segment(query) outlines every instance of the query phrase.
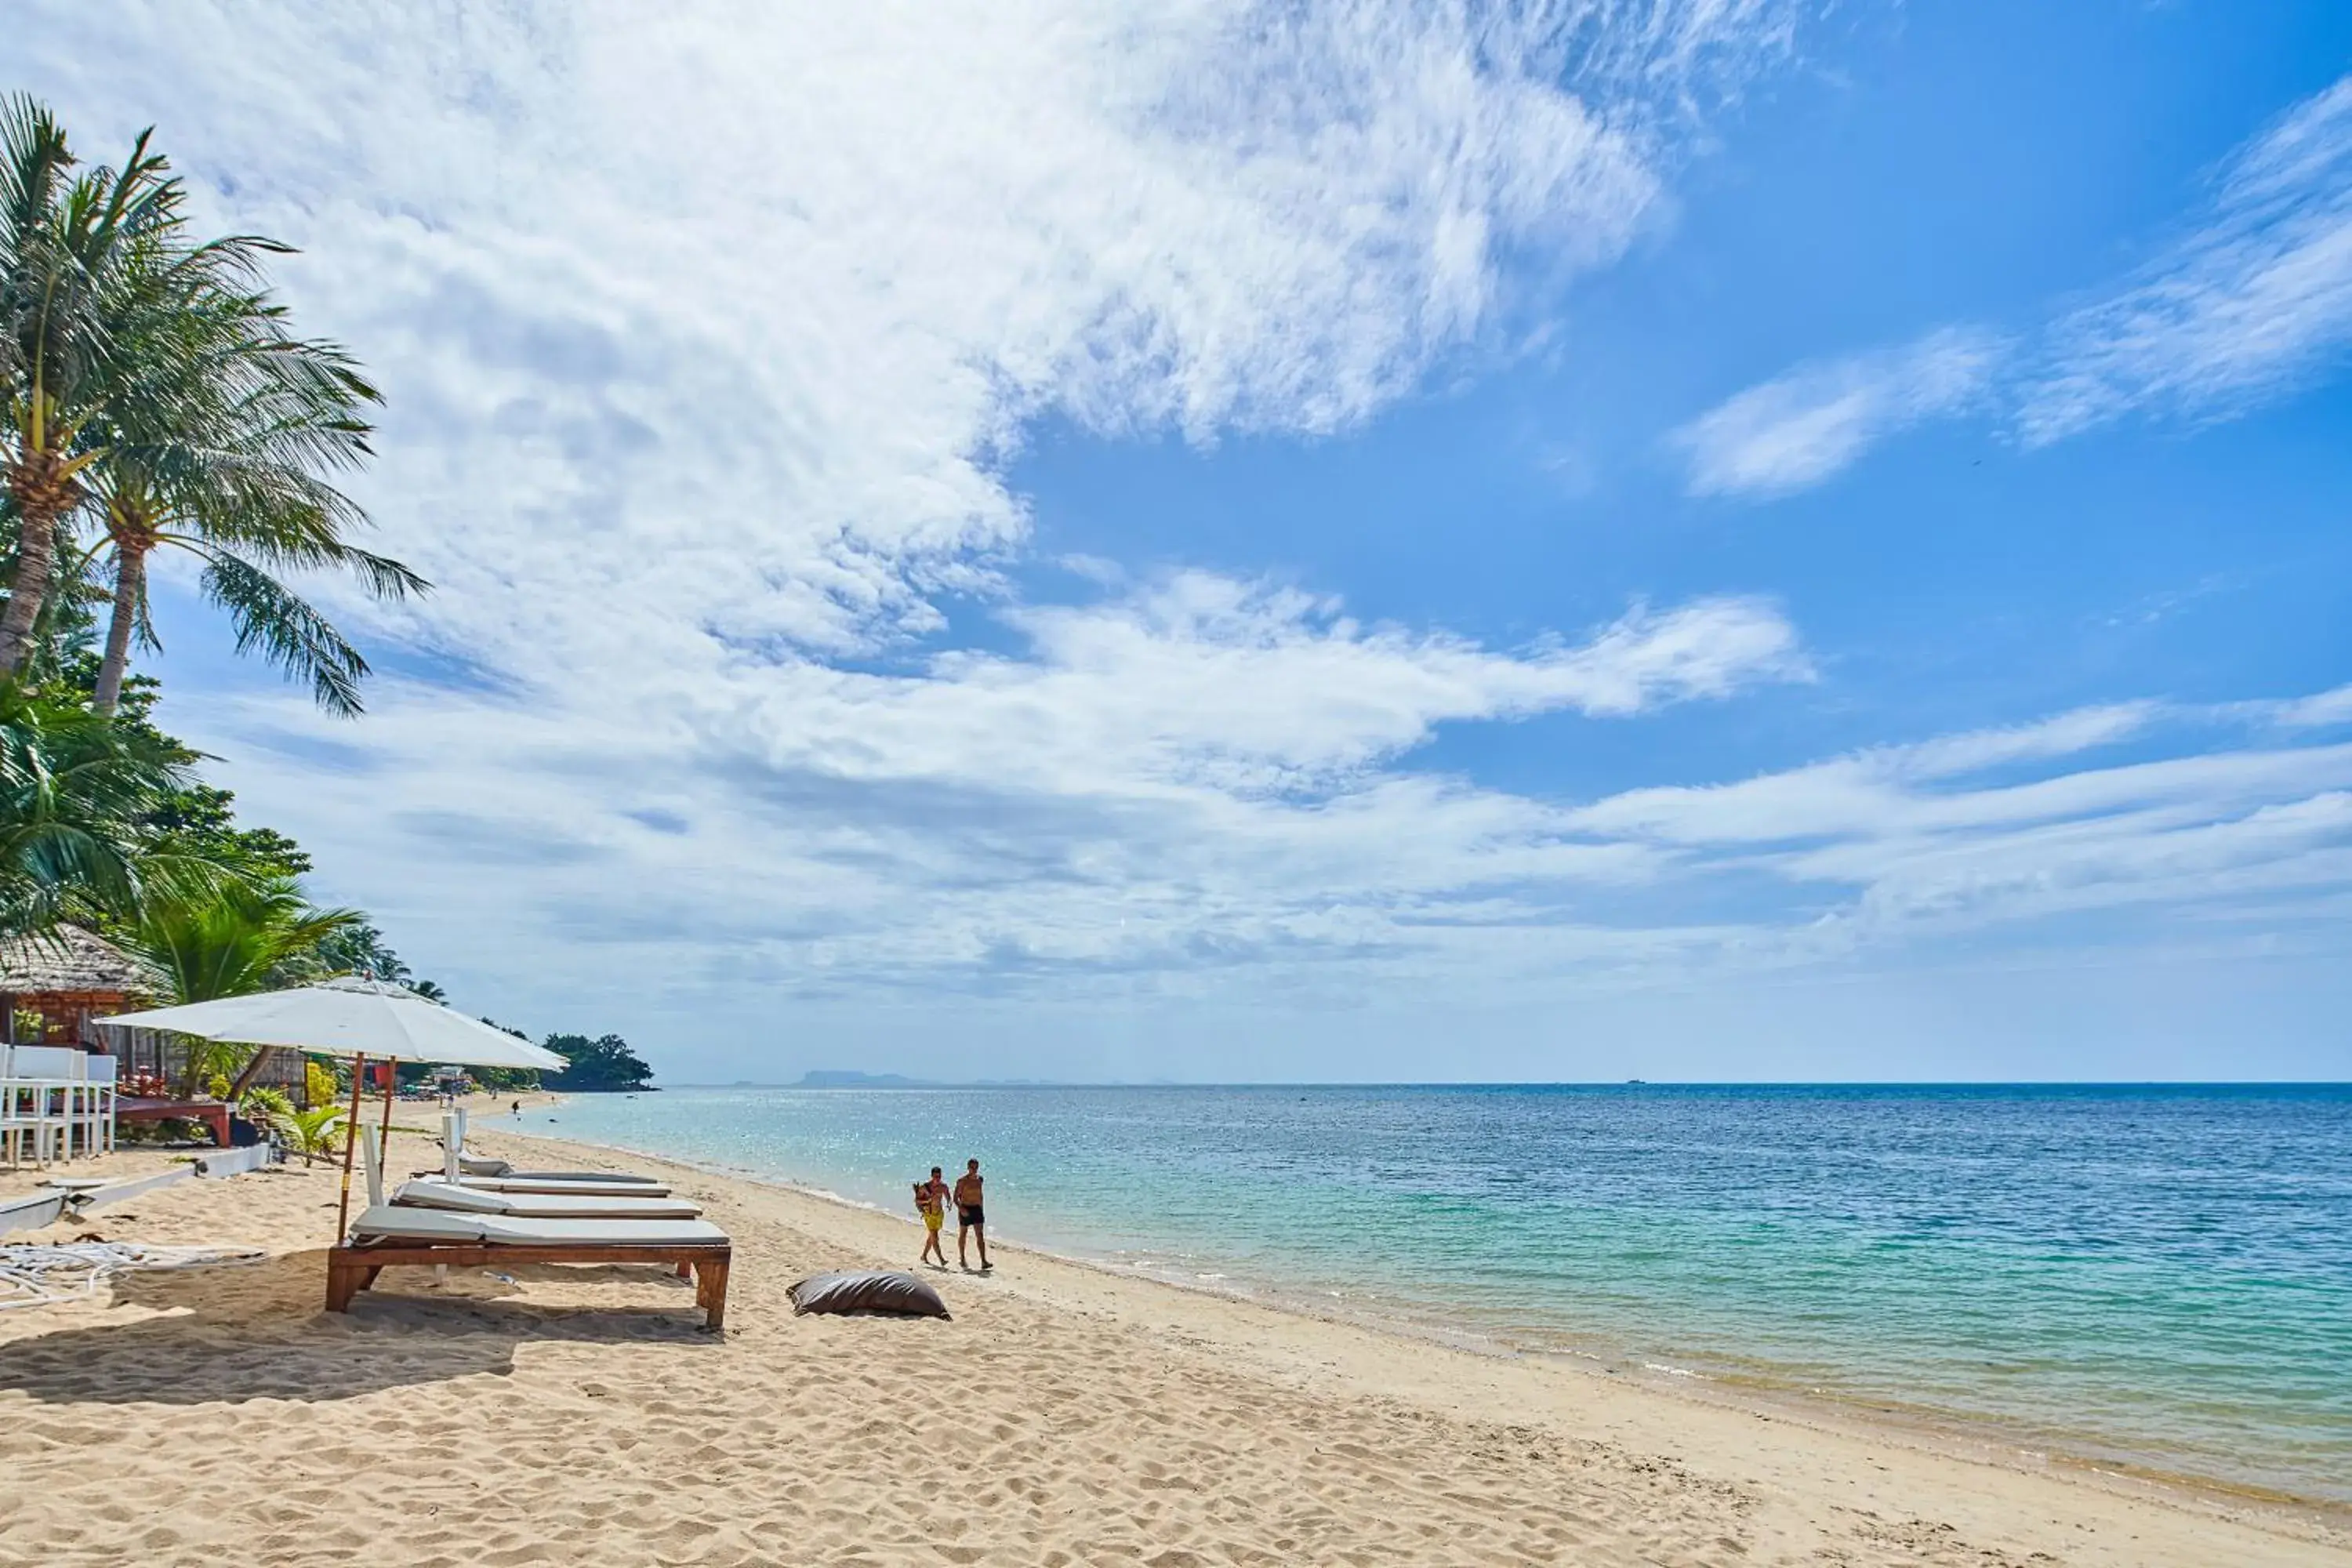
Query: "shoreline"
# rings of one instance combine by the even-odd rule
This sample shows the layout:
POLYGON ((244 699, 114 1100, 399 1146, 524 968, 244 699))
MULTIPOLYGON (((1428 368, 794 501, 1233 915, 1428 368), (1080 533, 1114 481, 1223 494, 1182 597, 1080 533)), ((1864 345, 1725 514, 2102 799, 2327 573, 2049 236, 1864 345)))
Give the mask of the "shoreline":
MULTIPOLYGON (((927 1271, 954 1314, 948 1321, 793 1316, 786 1288, 810 1272, 912 1263, 916 1227, 896 1215, 761 1179, 542 1133, 478 1128, 471 1141, 486 1155, 659 1174, 734 1238, 727 1330, 705 1332, 689 1287, 664 1271, 620 1266, 394 1268, 343 1316, 320 1310, 340 1170, 296 1166, 172 1185, 28 1239, 259 1248, 255 1265, 120 1276, 90 1300, 0 1314, 0 1467, 39 1508, 0 1511, 0 1562, 328 1564, 370 1557, 447 1568, 486 1561, 637 1568, 647 1562, 1099 1564, 1640 1563, 1866 1568, 2352 1568, 2352 1527, 2317 1514, 1945 1447, 1900 1430, 1708 1399, 1554 1357, 1476 1351, 1004 1243, 992 1274, 927 1271)), ((389 1156, 395 1172, 438 1163, 432 1138, 400 1134, 389 1156)))
MULTIPOLYGON (((1189 1279, 1015 1238, 999 1239, 992 1230, 991 1247, 1130 1283, 1499 1362, 1546 1364, 1653 1395, 1772 1421, 1791 1422, 1859 1439, 1899 1441, 1925 1454, 2027 1475, 2056 1475, 2179 1506, 2233 1514, 2247 1508, 2305 1521, 2324 1533, 2352 1539, 2352 1503, 2163 1467, 2066 1444, 2067 1434, 2040 1435, 1989 1419, 1921 1406, 1889 1405, 1760 1377, 1748 1378, 1642 1362, 1630 1352, 1527 1345, 1432 1315, 1331 1305, 1304 1292, 1189 1279)), ((626 1156, 759 1187, 883 1221, 918 1236, 915 1217, 820 1186, 657 1151, 518 1127, 496 1131, 534 1142, 626 1156)))

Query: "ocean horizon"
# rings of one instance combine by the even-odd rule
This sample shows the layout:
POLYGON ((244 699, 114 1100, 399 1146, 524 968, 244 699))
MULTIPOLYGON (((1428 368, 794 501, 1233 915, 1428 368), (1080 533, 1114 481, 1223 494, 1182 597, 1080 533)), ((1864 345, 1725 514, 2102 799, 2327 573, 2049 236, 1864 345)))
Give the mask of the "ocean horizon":
POLYGON ((530 1129, 703 1163, 899 1213, 927 1167, 982 1160, 992 1235, 1181 1285, 1472 1338, 1504 1351, 1581 1357, 1632 1373, 1831 1401, 2055 1455, 2339 1504, 2352 1501, 2352 1084, 2155 1082, 2136 1084, 1837 1084, 679 1086, 640 1095, 582 1095, 522 1121, 530 1129))

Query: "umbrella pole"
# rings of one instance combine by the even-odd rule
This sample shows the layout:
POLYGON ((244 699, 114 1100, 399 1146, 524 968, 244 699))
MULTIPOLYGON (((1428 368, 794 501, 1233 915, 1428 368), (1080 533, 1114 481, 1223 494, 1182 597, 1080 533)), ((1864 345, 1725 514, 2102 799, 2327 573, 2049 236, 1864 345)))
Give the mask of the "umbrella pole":
POLYGON ((343 1157, 338 1226, 336 1241, 339 1246, 348 1233, 348 1212, 353 1156, 356 1143, 358 1121, 361 1110, 361 1098, 367 1058, 362 1053, 354 1058, 352 1110, 347 1125, 346 1143, 343 1157))
POLYGON ((377 1154, 379 1163, 375 1175, 380 1184, 389 1170, 389 1138, 397 1074, 398 1059, 391 1059, 384 1064, 387 1077, 377 1154))

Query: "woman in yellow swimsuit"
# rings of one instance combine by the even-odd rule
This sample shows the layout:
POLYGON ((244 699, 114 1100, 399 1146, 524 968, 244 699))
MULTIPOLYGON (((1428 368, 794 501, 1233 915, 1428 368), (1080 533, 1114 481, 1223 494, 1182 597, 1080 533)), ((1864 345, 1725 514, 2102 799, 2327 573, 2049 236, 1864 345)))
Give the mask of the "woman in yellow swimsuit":
POLYGON ((925 1226, 926 1234, 923 1250, 918 1262, 929 1261, 935 1257, 940 1267, 946 1267, 941 1237, 948 1187, 943 1180, 941 1167, 931 1167, 929 1181, 914 1184, 915 1204, 925 1226))

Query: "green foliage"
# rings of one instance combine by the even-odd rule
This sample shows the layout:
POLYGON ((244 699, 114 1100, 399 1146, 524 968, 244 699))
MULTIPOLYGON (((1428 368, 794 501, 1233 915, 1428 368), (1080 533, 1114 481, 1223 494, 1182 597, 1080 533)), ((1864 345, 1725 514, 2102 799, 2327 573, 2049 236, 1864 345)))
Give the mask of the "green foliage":
POLYGON ((238 1103, 238 1111, 249 1121, 273 1128, 294 1113, 295 1108, 291 1100, 282 1089, 270 1086, 257 1086, 247 1090, 238 1103))
MULTIPOLYGON (((174 1003, 189 1003, 244 994, 320 979, 330 973, 318 954, 320 945, 362 921, 356 910, 313 909, 289 879, 257 881, 231 880, 197 898, 150 898, 132 921, 113 931, 119 944, 142 957, 165 980, 174 1003)), ((193 1086, 213 1073, 234 1073, 236 1079, 215 1096, 227 1099, 232 1089, 241 1089, 263 1061, 263 1053, 246 1047, 191 1041, 185 1082, 193 1086)))
POLYGON ((166 792, 145 823, 158 848, 172 850, 216 866, 247 879, 268 880, 297 878, 312 869, 311 858, 293 840, 271 828, 239 828, 234 820, 232 791, 194 783, 185 788, 166 792))
POLYGON ((318 946, 319 960, 332 973, 355 974, 381 981, 397 983, 407 980, 410 971, 384 942, 383 932, 362 918, 324 938, 318 946))
MULTIPOLYGON (((179 1001, 194 1001, 352 973, 403 984, 436 1003, 442 988, 412 974, 378 930, 355 911, 311 910, 296 887, 311 858, 282 833, 237 824, 233 795, 195 777, 199 754, 154 726, 155 681, 128 673, 132 647, 153 647, 146 567, 156 550, 177 549, 198 558, 197 591, 230 618, 239 652, 257 652, 304 682, 329 710, 355 714, 367 662, 287 581, 320 570, 351 573, 372 597, 394 600, 429 586, 405 567, 349 542, 367 519, 331 482, 367 459, 376 390, 338 344, 298 337, 267 286, 263 266, 286 247, 248 235, 200 243, 188 228, 187 191, 142 133, 119 166, 85 172, 48 110, 23 95, 0 100, 0 936, 40 931, 67 918, 90 924, 156 964, 179 1001)), ((651 1070, 617 1036, 553 1037, 575 1066, 555 1081, 568 1088, 640 1088, 651 1070)), ((200 1043, 192 1048, 184 1089, 206 1084, 237 1098, 268 1053, 200 1043)), ((305 1068, 305 1095, 331 1118, 337 1080, 317 1064, 305 1068)), ((476 1079, 495 1091, 537 1087, 537 1073, 483 1069, 476 1079)))
POLYGON ((292 1151, 301 1155, 307 1164, 315 1163, 317 1158, 334 1154, 338 1145, 337 1136, 345 1114, 341 1106, 328 1103, 314 1106, 309 1110, 290 1111, 280 1130, 281 1141, 292 1151))
POLYGON ((120 943, 142 957, 164 977, 177 1004, 209 1000, 322 979, 329 973, 322 950, 332 941, 363 921, 356 910, 313 909, 289 879, 226 884, 208 897, 189 900, 151 899, 142 908, 135 921, 117 932, 120 943))
POLYGON ((543 1043, 546 1048, 566 1058, 569 1065, 563 1072, 543 1077, 544 1087, 551 1089, 596 1091, 640 1089, 647 1086, 653 1075, 651 1068, 635 1055, 623 1037, 610 1034, 593 1039, 580 1034, 551 1034, 543 1043))
POLYGON ((304 1068, 304 1097, 311 1107, 334 1104, 339 1099, 341 1087, 335 1075, 315 1059, 307 1059, 304 1068))
MULTIPOLYGON (((79 174, 63 130, 44 106, 18 95, 0 103, 0 482, 15 512, 17 538, 7 606, 0 616, 0 674, 23 673, 57 573, 60 524, 87 500, 89 470, 102 454, 89 439, 89 430, 124 369, 145 290, 134 280, 169 274, 157 261, 184 226, 185 192, 141 135, 121 167, 79 174)), ((169 345, 159 340, 139 351, 143 369, 160 374, 169 345)), ((215 247, 175 247, 192 261, 215 247)), ((250 242, 223 242, 225 255, 250 242)))
MULTIPOLYGON (((467 1069, 479 1087, 492 1093, 535 1092, 542 1087, 541 1074, 537 1069, 477 1067, 467 1069)), ((524 1031, 498 1024, 495 1020, 485 1017, 481 1022, 516 1038, 530 1041, 530 1037, 524 1031)))
POLYGON ((59 920, 130 916, 150 894, 186 896, 220 885, 220 868, 159 838, 148 821, 169 795, 192 784, 188 752, 141 726, 117 724, 70 700, 0 678, 0 935, 41 930, 59 920))
POLYGON ((19 545, 0 628, 0 671, 30 667, 52 596, 87 605, 92 563, 70 535, 74 516, 85 510, 98 517, 113 562, 108 634, 92 689, 98 711, 114 710, 134 639, 154 646, 147 594, 148 558, 160 548, 184 551, 202 561, 198 592, 230 616, 239 652, 255 651, 302 680, 329 710, 356 714, 366 660, 284 578, 323 569, 350 570, 374 597, 395 600, 427 585, 406 567, 347 542, 365 515, 327 479, 369 458, 367 408, 381 397, 339 345, 297 337, 262 279, 265 263, 289 247, 249 235, 199 242, 188 228, 184 186, 142 135, 122 169, 70 178, 75 161, 61 129, 42 105, 16 97, 0 110, 0 473, 16 516, 19 545))

